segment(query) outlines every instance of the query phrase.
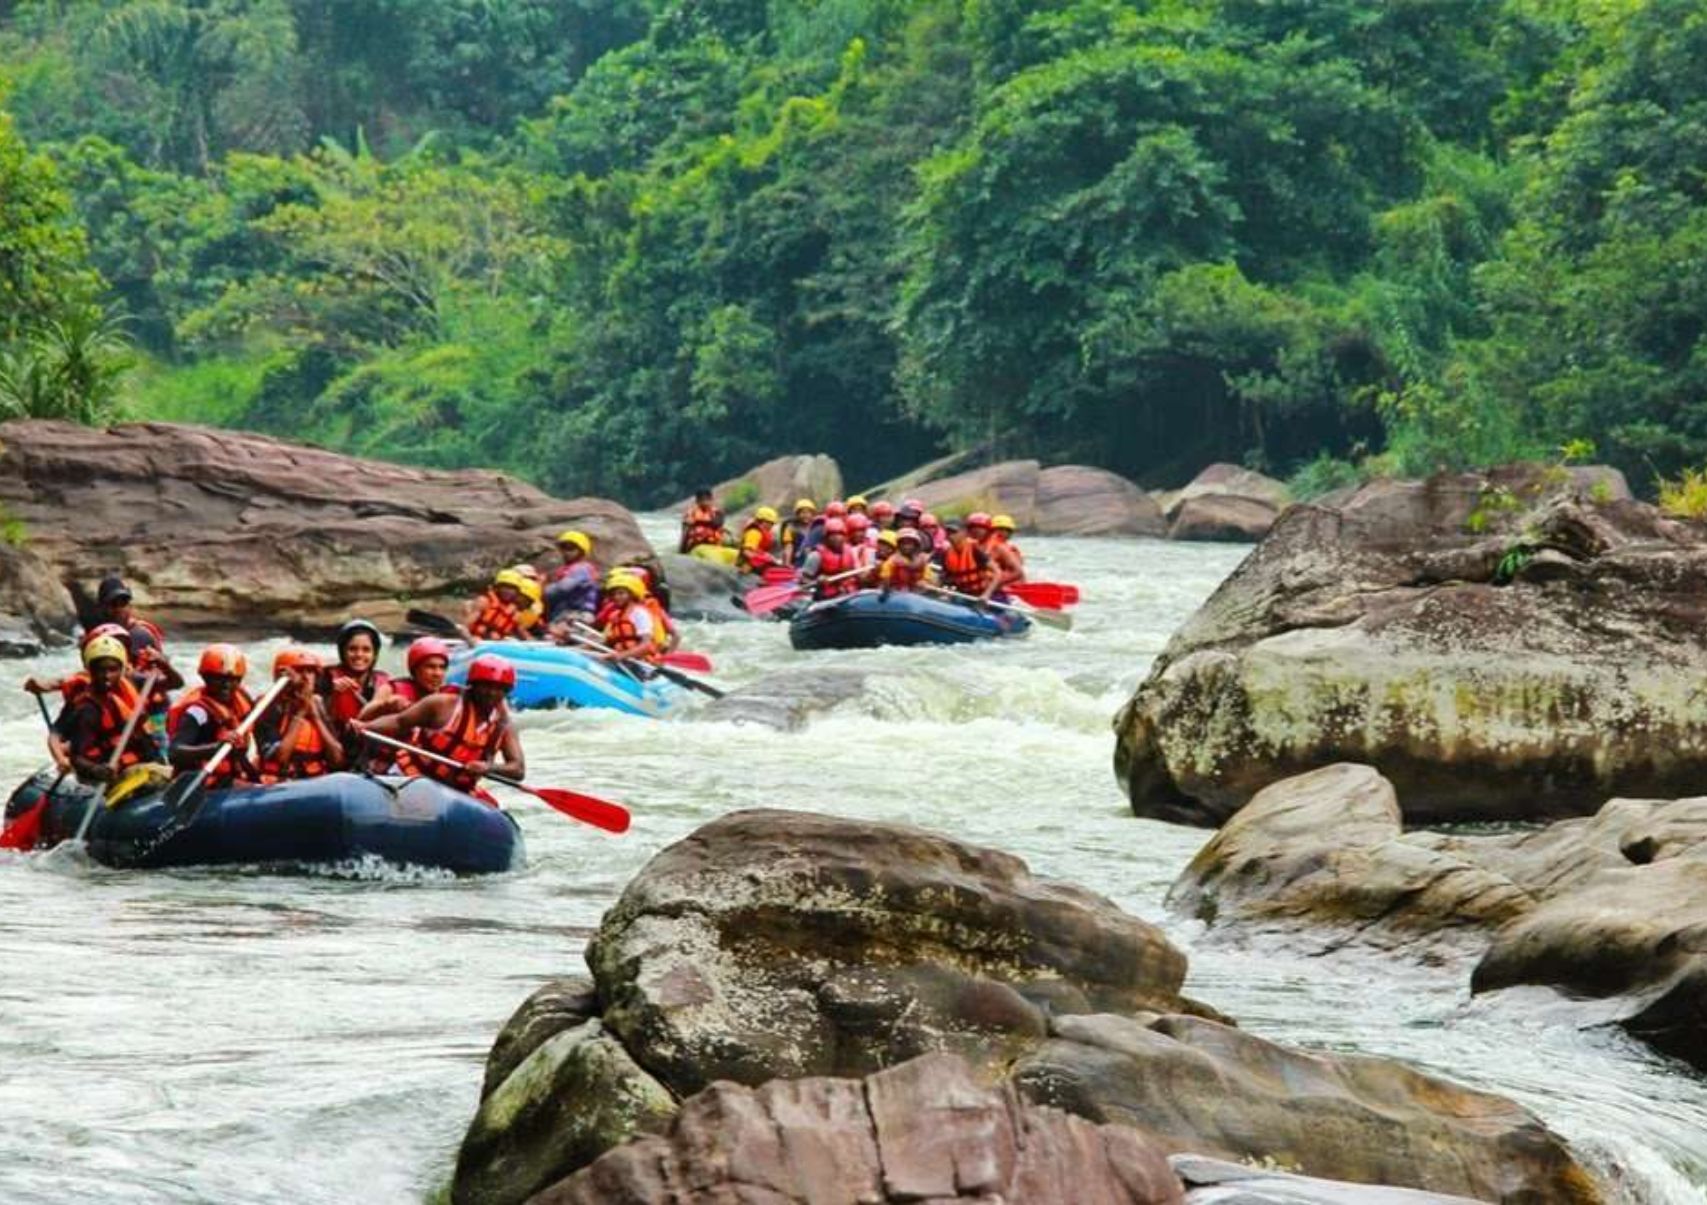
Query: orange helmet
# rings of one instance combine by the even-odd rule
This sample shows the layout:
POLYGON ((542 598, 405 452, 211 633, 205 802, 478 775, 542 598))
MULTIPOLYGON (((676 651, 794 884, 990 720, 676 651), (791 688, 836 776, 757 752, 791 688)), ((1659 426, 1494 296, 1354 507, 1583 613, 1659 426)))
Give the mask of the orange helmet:
POLYGON ((202 653, 198 665, 198 673, 205 679, 211 676, 224 676, 242 678, 246 675, 248 666, 245 655, 236 646, 225 643, 217 643, 207 647, 202 653))
POLYGON ((313 652, 307 649, 287 647, 278 651, 273 662, 273 675, 277 677, 290 670, 303 670, 313 672, 319 671, 322 665, 321 658, 313 652))

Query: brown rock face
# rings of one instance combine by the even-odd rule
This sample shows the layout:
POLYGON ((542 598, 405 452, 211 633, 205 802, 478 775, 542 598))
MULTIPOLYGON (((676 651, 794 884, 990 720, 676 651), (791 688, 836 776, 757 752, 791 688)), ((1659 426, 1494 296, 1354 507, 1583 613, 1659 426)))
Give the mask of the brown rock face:
MULTIPOLYGON (((757 466, 743 474, 711 487, 718 503, 728 509, 732 524, 744 522, 758 505, 770 505, 785 515, 791 512, 795 502, 803 497, 813 499, 820 508, 828 501, 843 496, 843 478, 839 465, 828 454, 780 456, 757 466)), ((684 499, 673 508, 683 512, 691 503, 691 499, 684 499)))
POLYGON ((1707 661, 1697 634, 1707 616, 1707 541, 1700 530, 1666 520, 1650 507, 1623 500, 1603 476, 1585 492, 1568 472, 1521 468, 1497 473, 1371 484, 1323 503, 1291 507, 1264 541, 1174 638, 1117 720, 1116 771, 1139 815, 1217 826, 1271 782, 1342 760, 1372 765, 1393 782, 1408 821, 1527 820, 1587 813, 1613 794, 1680 795, 1696 788, 1707 769, 1695 698, 1707 661))
POLYGON ((119 572, 133 588, 139 610, 180 631, 323 630, 356 613, 386 624, 399 623, 409 602, 469 593, 497 569, 525 558, 550 563, 554 536, 577 526, 592 535, 603 564, 651 555, 631 515, 615 503, 594 499, 560 501, 503 474, 481 471, 439 472, 361 460, 261 436, 173 424, 128 424, 101 431, 59 422, 23 420, 0 424, 0 506, 26 526, 29 550, 50 565, 57 579, 92 585, 104 572, 119 572))
POLYGON ((70 595, 53 570, 52 566, 27 544, 13 545, 0 540, 0 656, 28 656, 40 652, 46 643, 53 643, 75 627, 77 619, 70 595))
POLYGON ((939 515, 963 516, 978 510, 1012 515, 1021 531, 1047 535, 1116 536, 1161 536, 1167 527, 1154 500, 1132 482, 1104 470, 1083 466, 1059 466, 1044 468, 1035 459, 1004 462, 911 486, 906 491, 939 515))
POLYGON ((757 1090, 719 1082, 686 1103, 669 1135, 628 1143, 533 1199, 537 1205, 881 1205, 889 1203, 1012 1202, 1028 1205, 1182 1205, 1184 1192, 1159 1148, 1136 1130, 1093 1124, 1057 1111, 1021 1103, 1011 1092, 979 1083, 963 1060, 933 1054, 859 1080, 821 1078, 773 1082, 757 1090))
POLYGON ((1164 495, 1163 507, 1169 526, 1167 534, 1170 539, 1229 542, 1256 542, 1266 535, 1289 500, 1285 486, 1281 482, 1240 466, 1222 463, 1208 466, 1184 488, 1164 495))

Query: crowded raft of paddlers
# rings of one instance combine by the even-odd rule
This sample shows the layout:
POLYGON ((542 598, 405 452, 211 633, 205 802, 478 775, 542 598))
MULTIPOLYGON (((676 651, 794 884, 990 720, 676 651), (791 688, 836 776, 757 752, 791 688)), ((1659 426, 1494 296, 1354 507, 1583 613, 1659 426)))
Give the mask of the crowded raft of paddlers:
MULTIPOLYGON (((411 610, 410 621, 430 632, 408 644, 403 677, 381 672, 382 631, 367 619, 353 618, 338 628, 330 658, 299 646, 276 652, 266 690, 251 694, 247 656, 235 645, 214 642, 199 652, 193 682, 169 658, 162 628, 136 611, 129 586, 112 576, 97 589, 98 620, 81 639, 81 670, 58 680, 26 679, 48 723, 47 748, 57 776, 35 805, 40 814, 65 779, 102 795, 109 808, 129 798, 164 794, 180 803, 207 793, 297 783, 342 773, 426 780, 490 805, 483 778, 519 784, 527 769, 512 710, 537 705, 604 706, 655 717, 668 710, 670 684, 721 693, 683 669, 708 670, 709 659, 680 650, 682 629, 670 612, 668 590, 649 566, 623 565, 602 572, 589 534, 570 529, 555 540, 559 563, 547 574, 525 563, 501 570, 458 618, 411 610)), ((859 496, 818 505, 802 498, 786 521, 762 505, 734 536, 708 491, 701 491, 682 519, 679 551, 733 565, 748 584, 740 600, 753 616, 789 616, 793 643, 801 648, 956 642, 1017 634, 1077 599, 1070 587, 1028 582, 1010 517, 977 513, 942 523, 915 501, 870 504, 859 496)), ((42 818, 8 810, 0 848, 31 848, 42 818)))

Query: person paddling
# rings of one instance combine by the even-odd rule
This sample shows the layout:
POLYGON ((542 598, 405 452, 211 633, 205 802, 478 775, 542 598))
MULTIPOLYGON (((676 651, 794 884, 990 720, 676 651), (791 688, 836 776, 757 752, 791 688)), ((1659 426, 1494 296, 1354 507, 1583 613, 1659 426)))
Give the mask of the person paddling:
POLYGON ((592 558, 593 546, 592 538, 580 530, 566 530, 557 537, 556 546, 563 562, 549 577, 545 589, 548 623, 555 634, 560 636, 576 622, 589 623, 597 613, 600 593, 600 570, 592 558))
POLYGON ((367 704, 357 718, 368 721, 399 712, 429 696, 443 690, 456 691, 456 687, 446 685, 451 651, 449 644, 439 638, 426 636, 412 642, 406 654, 407 678, 390 678, 377 697, 367 704))
POLYGON ((645 604, 647 593, 645 582, 636 572, 615 572, 606 582, 607 607, 603 617, 601 638, 611 651, 595 655, 614 662, 636 660, 657 661, 662 651, 654 614, 645 604))
POLYGON ((884 591, 912 591, 925 581, 931 562, 930 554, 924 550, 922 537, 916 529, 909 527, 887 535, 895 536, 896 552, 882 563, 878 586, 884 591))
POLYGON ((946 586, 954 591, 981 601, 989 601, 996 589, 997 580, 991 559, 969 530, 969 524, 956 521, 945 524, 949 543, 938 559, 946 586))
POLYGON ((774 530, 779 518, 777 511, 770 506, 761 506, 756 509, 752 518, 743 530, 736 566, 740 571, 757 574, 768 567, 777 563, 776 551, 778 546, 774 530))
POLYGON ((358 618, 343 623, 335 634, 337 664, 322 668, 318 677, 317 692, 323 701, 340 741, 348 742, 349 726, 388 684, 389 678, 376 667, 383 636, 377 626, 368 620, 358 618))
POLYGON ((410 777, 428 777, 470 794, 477 794, 479 779, 492 771, 518 781, 525 777, 525 762, 520 741, 511 722, 506 700, 517 680, 513 664, 493 653, 476 656, 470 664, 465 688, 460 694, 436 693, 399 712, 370 722, 356 721, 355 731, 399 739, 458 763, 455 767, 400 751, 395 759, 398 771, 410 777))
POLYGON ((791 517, 783 522, 779 535, 782 563, 796 568, 805 555, 804 543, 806 535, 817 513, 817 505, 812 498, 802 498, 796 501, 791 517))
POLYGON ((824 523, 822 543, 809 554, 801 568, 799 584, 802 589, 810 591, 815 601, 853 593, 860 589, 857 577, 851 574, 862 567, 862 558, 848 545, 846 520, 835 516, 824 523))
MULTIPOLYGON (((179 774, 192 773, 202 768, 234 735, 255 703, 241 685, 248 668, 246 658, 236 646, 221 643, 208 646, 202 653, 197 668, 203 684, 184 693, 168 712, 169 762, 179 774)), ((205 785, 211 789, 246 781, 260 781, 250 743, 247 738, 206 777, 205 785)))
POLYGON ((71 769, 83 784, 109 784, 133 766, 160 760, 160 751, 153 737, 139 726, 132 726, 132 717, 146 704, 135 685, 128 680, 129 650, 124 640, 114 635, 102 635, 86 643, 81 653, 88 677, 72 688, 52 730, 62 744, 63 760, 57 752, 55 758, 61 771, 71 769), (119 748, 128 730, 129 740, 119 748))
POLYGON ((1025 567, 1022 552, 1011 540, 1016 527, 1013 517, 998 513, 991 518, 988 535, 984 541, 985 548, 993 560, 998 578, 998 593, 1003 592, 1009 586, 1025 581, 1025 567))
POLYGON ((724 541, 725 516, 723 512, 715 503, 713 492, 710 488, 702 488, 696 491, 693 502, 683 516, 679 549, 680 553, 690 553, 693 549, 702 545, 721 545, 724 541))
POLYGON ((470 601, 465 608, 464 633, 471 642, 485 640, 527 639, 528 635, 524 628, 524 614, 527 608, 526 589, 528 582, 515 569, 503 569, 495 575, 492 584, 478 599, 470 601))
POLYGON ((870 505, 870 517, 875 527, 882 531, 897 531, 899 526, 896 521, 896 509, 895 505, 885 500, 880 500, 870 505))
POLYGON ((275 707, 256 724, 255 731, 262 775, 268 781, 286 781, 318 777, 332 772, 345 764, 345 753, 325 704, 316 691, 322 660, 309 650, 286 648, 274 656, 273 677, 287 677, 289 682, 275 707))

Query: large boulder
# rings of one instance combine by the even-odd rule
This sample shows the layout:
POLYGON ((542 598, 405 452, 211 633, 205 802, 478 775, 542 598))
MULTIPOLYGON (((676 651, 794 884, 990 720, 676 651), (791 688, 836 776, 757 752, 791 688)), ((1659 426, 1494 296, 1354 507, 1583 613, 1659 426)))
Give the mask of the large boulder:
POLYGON ((1162 497, 1169 538, 1179 540, 1234 542, 1256 542, 1266 535, 1289 502, 1286 488, 1281 482, 1240 466, 1221 463, 1208 466, 1186 486, 1162 497))
POLYGON ((822 1078, 772 1082, 756 1090, 729 1083, 715 1084, 686 1103, 669 1134, 624 1144, 535 1198, 534 1205, 882 1205, 908 1202, 1013 1202, 1028 1205, 1182 1205, 1184 1192, 1159 1146, 1126 1126, 1102 1126, 1018 1100, 1013 1093, 981 1082, 961 1059, 932 1054, 858 1080, 822 1078))
MULTIPOLYGON (((558 500, 503 474, 486 471, 435 471, 362 460, 259 435, 166 423, 126 424, 102 430, 62 422, 20 420, 0 424, 0 508, 24 525, 29 551, 46 563, 57 581, 88 589, 104 573, 117 572, 132 586, 139 610, 177 631, 324 631, 355 613, 399 627, 410 603, 471 593, 501 567, 525 559, 551 563, 554 535, 571 526, 589 531, 605 564, 650 557, 650 550, 631 515, 618 504, 596 499, 558 500)), ((0 614, 16 608, 0 596, 0 614)))
POLYGON ((1055 1019, 1055 1038, 1017 1061, 1012 1078, 1023 1095, 1097 1121, 1137 1125, 1158 1138, 1170 1152, 1192 1152, 1282 1167, 1310 1176, 1376 1185, 1412 1186, 1489 1201, 1595 1202, 1602 1199, 1595 1181, 1573 1160, 1563 1142, 1526 1110, 1510 1100, 1446 1082, 1388 1059, 1296 1051, 1214 1021, 1186 1016, 1149 1017, 1081 1016, 1055 1019))
POLYGON ((1043 535, 1105 536, 1163 536, 1168 526, 1155 500, 1131 481, 1105 470, 1081 466, 1059 466, 1043 469, 1037 477, 1034 530, 1043 535))
POLYGON ((669 604, 672 614, 680 618, 719 621, 745 618, 746 614, 734 601, 753 583, 743 578, 734 567, 698 557, 666 552, 659 556, 658 563, 670 592, 669 604))
POLYGON ((28 531, 18 531, 15 543, 7 540, 6 533, 0 531, 0 656, 31 656, 39 653, 47 646, 68 642, 77 624, 77 614, 70 594, 49 563, 28 544, 28 531))
POLYGON ((1666 519, 1651 507, 1620 498, 1610 479, 1520 466, 1496 473, 1443 476, 1423 482, 1376 482, 1324 501, 1287 509, 1272 532, 1174 637, 1117 720, 1116 772, 1139 815, 1217 826, 1270 782, 1339 761, 1370 763, 1394 782, 1407 821, 1528 820, 1590 812, 1611 794, 1683 795, 1707 773, 1707 744, 1697 723, 1695 693, 1707 665, 1697 634, 1707 616, 1707 543, 1701 528, 1666 519))
POLYGON ((1406 1189, 1380 1188, 1365 1184, 1351 1184, 1289 1174, 1192 1155, 1175 1155, 1169 1162, 1188 1190, 1187 1205, 1471 1205, 1469 1198, 1406 1189))
MULTIPOLYGON (((801 455, 777 457, 712 487, 715 498, 729 513, 731 523, 738 527, 759 505, 769 505, 786 515, 798 499, 811 498, 821 507, 829 500, 843 496, 843 477, 838 463, 829 455, 801 455)), ((691 499, 684 499, 674 508, 681 512, 691 505, 691 499)))
POLYGON ((1036 524, 1038 482, 1042 467, 1036 459, 1003 462, 939 478, 914 487, 911 494, 924 504, 925 509, 945 518, 958 518, 977 511, 1010 514, 1021 530, 1031 530, 1036 524))

